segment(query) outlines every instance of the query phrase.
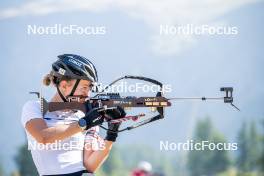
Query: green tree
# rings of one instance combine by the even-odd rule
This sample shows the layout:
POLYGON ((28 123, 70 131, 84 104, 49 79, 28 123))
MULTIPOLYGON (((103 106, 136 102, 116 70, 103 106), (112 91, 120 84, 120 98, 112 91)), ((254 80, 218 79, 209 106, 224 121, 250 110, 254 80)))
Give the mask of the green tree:
POLYGON ((249 168, 252 172, 253 171, 257 169, 257 162, 260 155, 260 141, 258 133, 257 135, 256 124, 253 122, 251 122, 249 130, 249 143, 250 147, 249 154, 249 168))
POLYGON ((27 144, 25 144, 20 147, 16 156, 15 157, 15 161, 18 168, 18 170, 21 176, 37 176, 38 174, 37 170, 32 159, 30 151, 28 149, 27 144))
MULTIPOLYGON (((260 148, 261 152, 260 157, 258 161, 258 165, 260 169, 264 176, 264 134, 262 133, 262 136, 260 138, 260 146, 263 146, 260 148)), ((263 130, 261 131, 264 132, 264 119, 262 122, 262 128, 263 130)))
POLYGON ((5 174, 4 175, 4 171, 1 161, 0 164, 0 176, 4 176, 5 174))
POLYGON ((239 170, 239 171, 244 172, 249 171, 250 166, 249 161, 249 149, 248 136, 246 123, 244 122, 238 134, 238 153, 237 162, 237 166, 239 170))
POLYGON ((245 123, 243 123, 238 135, 238 149, 237 166, 240 172, 248 172, 255 171, 257 168, 257 164, 260 157, 261 150, 259 136, 257 133, 256 126, 254 122, 251 122, 250 126, 249 126, 245 123))
POLYGON ((116 147, 114 146, 111 151, 109 156, 105 162, 102 166, 100 173, 106 173, 107 176, 120 176, 125 175, 124 171, 125 173, 124 166, 121 158, 120 153, 116 147))
MULTIPOLYGON (((227 151, 225 150, 210 150, 209 147, 205 147, 204 150, 193 150, 188 153, 188 159, 187 166, 190 172, 190 175, 194 176, 201 175, 214 175, 220 172, 227 170, 230 165, 230 159, 227 151)), ((215 130, 209 118, 206 118, 206 119, 198 121, 197 125, 196 125, 193 137, 195 143, 201 143, 204 141, 208 141, 211 143, 226 143, 226 141, 225 137, 215 130)))

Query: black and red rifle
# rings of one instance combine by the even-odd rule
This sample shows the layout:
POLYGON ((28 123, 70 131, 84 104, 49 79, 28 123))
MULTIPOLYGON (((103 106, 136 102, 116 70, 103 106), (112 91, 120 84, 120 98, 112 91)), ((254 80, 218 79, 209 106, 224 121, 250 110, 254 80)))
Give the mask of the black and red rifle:
MULTIPOLYGON (((201 101, 210 100, 224 100, 224 103, 228 103, 238 110, 239 110, 233 103, 233 87, 223 87, 219 90, 226 93, 224 97, 184 97, 168 98, 164 97, 162 92, 163 88, 163 84, 156 80, 150 78, 139 76, 125 76, 117 79, 110 84, 102 91, 94 96, 89 98, 83 97, 78 96, 68 97, 69 102, 48 102, 42 97, 38 94, 40 96, 41 104, 41 108, 43 116, 49 111, 50 112, 61 110, 69 109, 74 110, 80 110, 85 114, 89 109, 86 104, 96 104, 96 106, 105 110, 110 109, 116 108, 118 106, 123 107, 124 109, 128 108, 149 107, 153 111, 159 112, 158 114, 149 118, 143 120, 121 130, 120 131, 130 130, 164 118, 164 108, 172 106, 170 101, 175 100, 203 100, 201 101), (144 81, 157 85, 160 89, 156 93, 156 95, 151 97, 149 96, 143 97, 127 96, 123 97, 118 93, 104 93, 105 90, 117 82, 124 79, 132 79, 144 81), (82 104, 81 102, 82 97, 87 99, 82 104)), ((105 120, 112 123, 117 123, 130 120, 135 121, 139 120, 146 115, 142 113, 137 115, 130 115, 125 117, 121 119, 117 119, 105 120)), ((31 93, 36 93, 35 91, 31 93)), ((101 127, 105 129, 102 125, 101 127)))

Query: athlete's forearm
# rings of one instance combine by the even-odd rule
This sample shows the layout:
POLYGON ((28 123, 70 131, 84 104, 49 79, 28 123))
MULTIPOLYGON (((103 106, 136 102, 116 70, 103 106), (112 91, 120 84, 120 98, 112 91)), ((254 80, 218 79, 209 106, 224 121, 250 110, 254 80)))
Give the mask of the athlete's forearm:
POLYGON ((73 123, 66 125, 58 125, 54 127, 49 127, 42 130, 41 129, 42 139, 42 143, 52 143, 56 141, 57 140, 62 140, 71 136, 77 133, 82 131, 83 130, 79 127, 78 122, 73 122, 73 123))
POLYGON ((107 158, 112 148, 113 142, 105 140, 105 147, 102 149, 95 151, 92 152, 89 156, 89 157, 84 158, 84 165, 89 172, 95 172, 104 162, 107 158))

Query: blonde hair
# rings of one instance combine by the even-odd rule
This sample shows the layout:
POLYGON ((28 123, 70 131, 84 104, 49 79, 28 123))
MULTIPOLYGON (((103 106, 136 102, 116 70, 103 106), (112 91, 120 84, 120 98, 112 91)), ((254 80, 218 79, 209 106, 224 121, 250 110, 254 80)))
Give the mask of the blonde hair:
POLYGON ((55 76, 51 75, 51 73, 47 74, 46 74, 43 79, 43 83, 45 86, 49 86, 52 82, 54 85, 54 77, 55 76))
POLYGON ((59 78, 53 75, 51 71, 49 74, 47 74, 44 76, 42 81, 45 86, 50 86, 51 84, 54 85, 59 85, 60 82, 64 80, 68 82, 74 79, 64 76, 61 78, 59 78))

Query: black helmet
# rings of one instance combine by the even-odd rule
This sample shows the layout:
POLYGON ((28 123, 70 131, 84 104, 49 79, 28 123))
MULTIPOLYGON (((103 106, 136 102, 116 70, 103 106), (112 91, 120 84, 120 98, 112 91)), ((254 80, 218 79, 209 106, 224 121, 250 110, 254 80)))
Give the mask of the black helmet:
POLYGON ((97 72, 95 67, 92 62, 87 59, 84 57, 78 55, 72 54, 64 54, 58 56, 58 60, 52 64, 52 69, 51 74, 56 77, 56 84, 57 90, 60 96, 65 103, 67 101, 69 96, 73 96, 74 93, 81 79, 82 80, 88 80, 92 82, 92 83, 96 83, 98 81, 97 72), (58 84, 63 78, 76 79, 75 85, 73 87, 71 93, 67 96, 65 97, 61 92, 58 87, 58 84))
POLYGON ((93 82, 97 82, 98 81, 97 72, 95 67, 92 62, 87 59, 84 57, 78 55, 72 54, 65 54, 57 56, 59 59, 55 62, 52 65, 52 74, 56 77, 60 79, 60 78, 65 77, 73 79, 81 79, 88 80, 93 82))

